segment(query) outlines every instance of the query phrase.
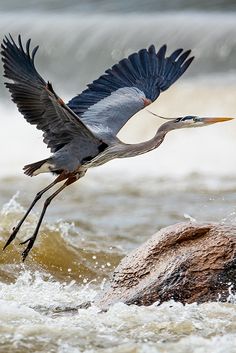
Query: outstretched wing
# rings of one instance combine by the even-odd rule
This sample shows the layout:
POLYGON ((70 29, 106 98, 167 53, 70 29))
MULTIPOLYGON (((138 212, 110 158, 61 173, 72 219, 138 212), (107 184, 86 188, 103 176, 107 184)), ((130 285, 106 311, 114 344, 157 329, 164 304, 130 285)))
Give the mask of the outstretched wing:
POLYGON ((107 132, 116 135, 128 120, 137 112, 153 101, 157 99, 161 92, 165 90, 169 87, 184 73, 191 63, 194 57, 189 58, 190 50, 183 52, 183 49, 178 49, 172 53, 169 57, 166 57, 166 45, 162 46, 157 53, 155 48, 152 44, 148 49, 143 49, 136 53, 131 54, 129 57, 122 60, 106 71, 101 77, 89 84, 87 89, 69 101, 68 105, 76 114, 80 116, 81 120, 94 131, 107 132))
POLYGON ((95 152, 102 141, 96 138, 93 134, 77 116, 73 111, 71 111, 57 95, 54 91, 50 82, 46 83, 36 70, 34 64, 34 59, 38 46, 33 49, 32 53, 30 53, 30 39, 26 42, 26 47, 24 50, 20 35, 18 38, 18 47, 10 35, 10 38, 5 37, 1 46, 2 50, 1 52, 4 69, 4 76, 14 82, 12 83, 4 83, 11 93, 12 99, 16 104, 19 110, 30 124, 36 125, 37 128, 43 131, 44 142, 50 147, 51 151, 55 152, 70 142, 75 138, 81 143, 81 148, 83 148, 83 143, 87 144, 86 149, 90 143, 95 152))

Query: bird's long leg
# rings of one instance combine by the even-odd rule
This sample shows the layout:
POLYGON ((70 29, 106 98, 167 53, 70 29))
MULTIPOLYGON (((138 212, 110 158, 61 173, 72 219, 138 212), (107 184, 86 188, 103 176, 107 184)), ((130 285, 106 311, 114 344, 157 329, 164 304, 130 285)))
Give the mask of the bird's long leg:
POLYGON ((73 175, 74 176, 69 177, 63 185, 50 196, 46 199, 36 227, 34 232, 32 236, 28 239, 20 243, 20 244, 24 244, 29 243, 24 251, 23 250, 22 257, 23 262, 26 258, 29 252, 33 246, 37 236, 39 230, 47 208, 55 196, 57 195, 64 189, 69 185, 73 183, 78 179, 77 177, 73 175))
POLYGON ((37 193, 33 201, 23 217, 19 222, 16 227, 14 227, 12 232, 6 243, 3 248, 3 250, 14 240, 20 228, 23 223, 34 206, 37 202, 42 196, 42 195, 56 184, 64 180, 69 176, 67 174, 67 176, 63 173, 59 175, 55 180, 42 190, 37 193))

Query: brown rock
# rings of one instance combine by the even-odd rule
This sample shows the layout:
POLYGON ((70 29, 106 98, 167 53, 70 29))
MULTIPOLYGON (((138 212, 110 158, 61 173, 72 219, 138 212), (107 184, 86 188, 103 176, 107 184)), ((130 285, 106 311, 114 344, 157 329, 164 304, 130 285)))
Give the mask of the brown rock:
POLYGON ((229 295, 229 285, 236 289, 236 226, 228 226, 223 224, 186 222, 170 226, 161 230, 150 239, 123 259, 115 270, 109 287, 96 299, 95 304, 105 309, 110 305, 116 302, 121 301, 127 304, 150 305, 157 301, 162 302, 172 299, 185 303, 213 301, 226 301, 229 295))

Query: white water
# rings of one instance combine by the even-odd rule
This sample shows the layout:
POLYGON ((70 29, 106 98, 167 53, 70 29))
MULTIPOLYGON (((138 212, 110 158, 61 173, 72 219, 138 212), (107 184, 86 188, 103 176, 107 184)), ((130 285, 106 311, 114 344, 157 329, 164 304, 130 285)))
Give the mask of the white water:
MULTIPOLYGON (((92 288, 92 284, 80 287, 73 282, 65 285, 46 278, 37 273, 33 274, 24 271, 19 277, 15 283, 11 285, 1 284, 0 301, 0 320, 4 326, 0 325, 0 336, 1 352, 5 352, 10 343, 12 348, 11 352, 26 352, 30 351, 45 352, 49 346, 51 352, 85 353, 100 352, 145 352, 212 353, 234 353, 236 348, 235 326, 236 318, 235 305, 228 303, 224 304, 214 303, 184 305, 170 301, 159 306, 155 304, 150 307, 127 306, 121 303, 116 304, 105 313, 101 313, 97 307, 66 313, 66 309, 76 307, 81 301, 92 299, 97 292, 92 288), (7 338, 5 334, 3 327, 7 328, 7 338)), ((232 296, 231 300, 235 300, 232 296)))

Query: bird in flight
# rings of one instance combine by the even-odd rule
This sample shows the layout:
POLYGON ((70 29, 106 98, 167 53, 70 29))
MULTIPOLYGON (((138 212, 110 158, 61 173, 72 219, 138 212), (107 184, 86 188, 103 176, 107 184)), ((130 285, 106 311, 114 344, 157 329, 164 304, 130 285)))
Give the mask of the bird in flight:
POLYGON ((13 230, 5 245, 4 249, 13 241, 26 218, 36 203, 43 194, 58 183, 64 181, 62 185, 46 199, 33 235, 20 244, 28 244, 22 254, 23 262, 34 244, 47 208, 54 197, 68 186, 84 176, 89 168, 101 165, 115 158, 124 158, 140 155, 156 148, 161 144, 169 131, 184 128, 205 126, 213 123, 230 120, 228 117, 206 118, 195 116, 187 116, 170 119, 161 126, 151 140, 137 144, 125 144, 116 136, 120 130, 133 115, 147 106, 157 99, 161 92, 167 90, 186 70, 195 57, 190 57, 191 50, 176 49, 170 56, 166 55, 167 46, 163 45, 157 52, 153 44, 147 49, 142 49, 121 60, 97 79, 87 86, 83 92, 73 98, 66 104, 55 92, 51 83, 44 80, 35 67, 34 61, 38 46, 31 51, 30 46, 30 38, 24 46, 19 34, 17 44, 10 35, 3 40, 1 51, 5 77, 11 81, 5 83, 11 94, 12 99, 16 104, 19 111, 27 121, 43 132, 43 140, 51 150, 52 154, 49 158, 24 166, 24 173, 29 176, 35 176, 40 173, 51 172, 57 175, 54 181, 37 193, 26 213, 13 230))

